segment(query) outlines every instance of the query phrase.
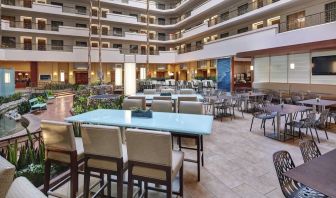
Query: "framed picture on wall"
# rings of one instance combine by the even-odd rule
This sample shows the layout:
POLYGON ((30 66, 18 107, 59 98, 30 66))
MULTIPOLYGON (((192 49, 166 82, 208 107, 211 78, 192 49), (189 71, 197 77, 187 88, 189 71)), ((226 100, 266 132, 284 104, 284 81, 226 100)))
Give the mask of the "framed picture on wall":
POLYGON ((41 74, 39 80, 44 81, 51 81, 52 80, 51 75, 47 74, 41 74))

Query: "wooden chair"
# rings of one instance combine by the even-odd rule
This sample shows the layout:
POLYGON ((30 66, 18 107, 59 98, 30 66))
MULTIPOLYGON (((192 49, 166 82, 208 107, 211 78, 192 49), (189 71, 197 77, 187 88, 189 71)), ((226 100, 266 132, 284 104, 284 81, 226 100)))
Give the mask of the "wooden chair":
POLYGON ((145 198, 148 194, 148 189, 158 190, 154 188, 148 187, 148 183, 152 183, 160 185, 164 185, 167 187, 165 191, 167 194, 167 198, 171 198, 173 193, 172 188, 172 182, 179 172, 180 188, 178 194, 183 198, 183 164, 184 156, 183 152, 172 150, 171 145, 172 142, 170 133, 164 132, 152 131, 136 129, 128 129, 126 133, 128 160, 128 189, 127 198, 133 198, 133 181, 136 180, 144 181, 145 185, 145 198))
POLYGON ((78 190, 78 165, 83 161, 84 157, 84 152, 83 147, 82 138, 75 138, 72 124, 63 122, 41 120, 41 128, 44 141, 45 145, 45 169, 44 190, 46 194, 51 194, 52 191, 48 192, 49 190, 50 173, 51 169, 51 163, 58 163, 65 164, 70 166, 70 174, 71 172, 70 181, 71 185, 70 189, 70 198, 75 198, 78 190))
MULTIPOLYGON (((90 189, 90 178, 91 172, 98 172, 102 177, 105 173, 107 176, 107 182, 95 193, 95 197, 97 195, 107 187, 107 195, 111 197, 111 175, 117 176, 117 198, 122 198, 123 192, 123 177, 124 173, 127 169, 127 154, 126 145, 122 143, 122 137, 120 129, 117 127, 106 126, 90 125, 82 125, 82 134, 84 150, 85 167, 84 180, 84 198, 88 198, 90 189)), ((101 184, 105 181, 103 176, 101 179, 101 184)))

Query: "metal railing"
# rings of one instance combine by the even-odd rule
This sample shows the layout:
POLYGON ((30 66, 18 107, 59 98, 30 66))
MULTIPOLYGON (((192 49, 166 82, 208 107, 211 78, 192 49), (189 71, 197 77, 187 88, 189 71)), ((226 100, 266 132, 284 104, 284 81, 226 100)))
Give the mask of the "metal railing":
POLYGON ((219 16, 208 21, 208 26, 210 27, 228 20, 245 14, 258 9, 274 3, 279 1, 281 0, 264 0, 258 1, 258 0, 251 3, 247 3, 233 10, 227 10, 227 11, 217 15, 219 16))
POLYGON ((327 10, 323 12, 317 13, 303 17, 302 17, 282 23, 279 24, 279 32, 285 32, 303 28, 313 26, 327 23, 334 22, 336 21, 336 9, 330 9, 332 10, 327 10))
POLYGON ((44 44, 28 43, 6 43, 2 42, 1 47, 1 48, 6 49, 26 50, 45 51, 73 51, 73 45, 58 45, 44 44))

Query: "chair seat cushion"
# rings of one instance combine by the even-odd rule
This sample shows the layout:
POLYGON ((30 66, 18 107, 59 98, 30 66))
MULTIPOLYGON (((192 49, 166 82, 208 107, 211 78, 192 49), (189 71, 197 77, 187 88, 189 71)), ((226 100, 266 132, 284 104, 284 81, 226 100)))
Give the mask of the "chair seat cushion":
MULTIPOLYGON (((132 174, 137 176, 148 177, 153 179, 164 180, 165 182, 166 178, 166 174, 165 171, 160 170, 151 168, 147 168, 138 166, 134 166, 132 174)), ((184 153, 180 151, 173 151, 172 154, 172 175, 171 179, 173 180, 179 171, 183 163, 184 157, 184 153)))
MULTIPOLYGON (((93 158, 89 159, 87 164, 89 168, 95 168, 105 170, 117 171, 117 163, 113 161, 102 160, 100 159, 91 159, 93 158)), ((128 159, 127 154, 127 150, 126 145, 123 144, 122 147, 123 153, 123 155, 124 169, 127 165, 128 159)))
POLYGON ((46 198, 46 196, 39 190, 27 179, 23 177, 17 177, 11 185, 9 190, 6 196, 6 198, 46 198))
MULTIPOLYGON (((50 151, 49 150, 47 158, 53 160, 55 160, 66 163, 70 163, 70 155, 68 154, 58 152, 50 151)), ((83 145, 82 138, 76 137, 75 139, 77 154, 77 160, 80 160, 84 158, 84 150, 83 145)))

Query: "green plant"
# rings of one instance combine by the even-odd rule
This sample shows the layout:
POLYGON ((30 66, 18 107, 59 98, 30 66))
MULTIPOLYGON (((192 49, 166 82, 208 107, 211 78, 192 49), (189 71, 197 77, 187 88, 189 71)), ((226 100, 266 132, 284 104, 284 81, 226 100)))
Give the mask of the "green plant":
POLYGON ((21 99, 22 95, 21 93, 16 93, 12 95, 6 97, 0 96, 0 105, 14 101, 21 99))
POLYGON ((18 113, 22 115, 28 113, 30 110, 30 103, 27 101, 26 101, 22 102, 22 103, 18 105, 18 113))
POLYGON ((16 172, 16 176, 18 177, 21 176, 25 177, 32 182, 35 186, 39 186, 43 184, 44 179, 43 174, 44 176, 44 165, 42 164, 30 164, 25 168, 16 172))
POLYGON ((47 101, 46 96, 41 95, 37 97, 36 97, 38 101, 38 102, 42 103, 46 103, 47 101))
POLYGON ((74 122, 73 125, 73 129, 75 137, 81 137, 81 123, 79 122, 74 122))

